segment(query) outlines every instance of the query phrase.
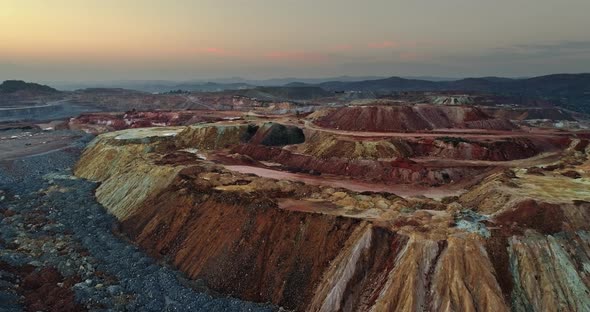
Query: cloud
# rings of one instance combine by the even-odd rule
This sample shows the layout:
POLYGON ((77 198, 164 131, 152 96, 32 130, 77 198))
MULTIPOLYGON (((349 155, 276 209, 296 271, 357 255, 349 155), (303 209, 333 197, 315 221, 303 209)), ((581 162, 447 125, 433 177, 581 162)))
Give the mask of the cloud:
POLYGON ((338 45, 334 46, 331 50, 338 52, 349 51, 353 49, 352 45, 342 44, 343 45, 338 45))
POLYGON ((395 42, 386 40, 386 41, 379 42, 375 43, 369 43, 368 46, 369 48, 374 49, 392 48, 397 46, 397 44, 395 42))
POLYGON ((516 59, 533 58, 546 58, 579 56, 590 55, 590 41, 564 41, 559 42, 540 44, 519 44, 495 49, 488 55, 494 58, 516 59))
POLYGON ((201 53, 203 53, 218 56, 228 56, 233 55, 233 54, 222 48, 212 47, 206 47, 198 50, 201 53))
POLYGON ((513 46, 524 49, 545 50, 565 49, 570 50, 581 50, 579 49, 585 50, 590 49, 590 41, 563 41, 559 42, 556 42, 548 44, 521 44, 513 46))
POLYGON ((314 52, 294 51, 274 51, 264 55, 266 59, 277 60, 303 61, 314 62, 318 62, 326 60, 327 56, 323 54, 314 52))
POLYGON ((455 63, 458 62, 465 64, 484 64, 498 66, 510 65, 527 66, 533 71, 539 68, 539 65, 545 65, 551 63, 563 63, 566 69, 565 63, 572 64, 576 62, 580 65, 580 70, 584 70, 590 61, 590 41, 562 41, 558 42, 525 44, 519 44, 489 49, 478 53, 464 53, 445 56, 447 60, 455 63))
POLYGON ((590 41, 556 41, 552 42, 545 42, 509 45, 476 52, 466 52, 447 55, 437 57, 437 61, 463 68, 462 73, 470 75, 526 76, 533 76, 554 73, 579 72, 587 72, 590 68, 590 41))

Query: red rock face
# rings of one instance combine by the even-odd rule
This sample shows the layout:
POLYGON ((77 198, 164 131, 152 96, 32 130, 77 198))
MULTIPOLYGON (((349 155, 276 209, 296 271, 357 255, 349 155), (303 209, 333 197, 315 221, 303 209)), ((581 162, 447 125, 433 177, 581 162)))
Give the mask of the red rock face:
POLYGON ((438 129, 459 128, 503 130, 508 130, 517 128, 507 120, 497 120, 475 107, 460 106, 408 105, 398 106, 371 106, 365 107, 353 106, 336 109, 314 121, 317 125, 328 128, 352 131, 391 132, 408 132, 438 129))
POLYGON ((312 214, 278 209, 270 198, 271 194, 221 194, 209 189, 203 189, 191 184, 190 179, 185 175, 168 188, 142 205, 139 212, 122 223, 123 231, 154 256, 166 255, 172 259, 172 263, 191 277, 204 279, 208 286, 217 291, 257 302, 272 302, 288 308, 303 310, 312 297, 314 288, 331 262, 344 246, 349 236, 359 225, 359 220, 333 216, 312 214))
MULTIPOLYGON (((326 278, 317 288, 317 295, 306 309, 314 311, 325 310, 328 305, 334 310, 369 311, 374 306, 380 295, 386 286, 388 278, 388 274, 393 270, 396 264, 396 259, 400 254, 408 241, 408 237, 396 234, 383 228, 373 228, 370 230, 371 242, 362 252, 357 258, 352 254, 346 254, 349 258, 337 259, 335 262, 339 260, 351 261, 350 256, 356 260, 354 274, 351 275, 342 294, 347 294, 336 298, 339 300, 327 301, 324 295, 328 292, 328 296, 332 295, 329 290, 334 290, 335 283, 342 280, 326 278)), ((337 272, 327 272, 324 276, 338 276, 337 272)), ((338 265, 334 265, 333 268, 338 268, 338 265)))

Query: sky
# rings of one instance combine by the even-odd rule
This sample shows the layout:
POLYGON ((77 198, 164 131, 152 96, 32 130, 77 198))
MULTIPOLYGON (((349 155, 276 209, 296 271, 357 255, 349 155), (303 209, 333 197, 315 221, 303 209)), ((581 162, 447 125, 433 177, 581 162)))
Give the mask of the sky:
POLYGON ((167 0, 0 0, 0 80, 19 79, 36 81, 175 80, 208 79, 230 77, 257 79, 288 77, 310 78, 340 76, 426 76, 452 77, 499 76, 516 77, 560 73, 590 72, 590 0, 329 0, 167 0))

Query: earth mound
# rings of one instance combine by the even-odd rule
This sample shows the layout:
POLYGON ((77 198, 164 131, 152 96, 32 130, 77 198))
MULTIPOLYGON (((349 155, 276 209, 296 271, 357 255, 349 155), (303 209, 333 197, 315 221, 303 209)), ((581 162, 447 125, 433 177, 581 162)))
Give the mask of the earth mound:
POLYGON ((410 132, 441 129, 459 128, 464 129, 509 130, 517 128, 510 121, 503 119, 495 119, 477 107, 461 106, 409 105, 387 106, 379 106, 350 106, 329 110, 313 121, 316 125, 327 128, 351 131, 390 132, 410 132))

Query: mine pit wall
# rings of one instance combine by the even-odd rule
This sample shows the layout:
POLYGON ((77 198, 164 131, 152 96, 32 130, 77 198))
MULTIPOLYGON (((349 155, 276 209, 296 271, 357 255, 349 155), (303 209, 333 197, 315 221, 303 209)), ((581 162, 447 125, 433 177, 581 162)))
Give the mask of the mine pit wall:
POLYGON ((435 240, 420 236, 401 235, 365 221, 351 218, 278 209, 274 200, 264 194, 248 194, 207 190, 186 183, 186 178, 179 177, 166 189, 146 201, 136 212, 121 223, 122 231, 155 257, 168 257, 173 265, 194 279, 201 279, 213 290, 247 300, 273 303, 286 308, 301 311, 402 311, 413 310, 502 311, 508 310, 481 238, 476 235, 466 235, 440 240, 435 240))
POLYGON ((124 232, 146 250, 156 257, 164 256, 169 257, 174 265, 194 279, 203 279, 211 289, 247 300, 273 303, 291 309, 305 310, 305 306, 311 300, 316 285, 331 262, 342 251, 352 233, 362 224, 361 220, 334 216, 297 212, 278 209, 275 202, 259 194, 249 195, 227 192, 183 189, 178 179, 170 187, 144 203, 135 214, 122 221, 121 226, 124 232))

